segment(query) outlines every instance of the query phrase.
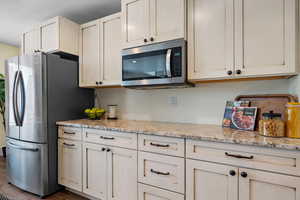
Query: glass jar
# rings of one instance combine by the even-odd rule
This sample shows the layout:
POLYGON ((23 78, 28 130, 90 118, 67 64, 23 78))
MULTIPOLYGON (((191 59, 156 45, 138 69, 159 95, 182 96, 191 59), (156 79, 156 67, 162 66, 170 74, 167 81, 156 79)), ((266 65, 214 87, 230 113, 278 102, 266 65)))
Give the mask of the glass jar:
POLYGON ((287 137, 294 138, 300 138, 300 103, 288 103, 287 106, 287 137))
POLYGON ((275 113, 272 111, 268 112, 270 113, 263 113, 263 117, 259 122, 259 131, 260 135, 266 136, 269 137, 284 137, 285 135, 285 124, 281 117, 282 117, 280 113, 275 113))

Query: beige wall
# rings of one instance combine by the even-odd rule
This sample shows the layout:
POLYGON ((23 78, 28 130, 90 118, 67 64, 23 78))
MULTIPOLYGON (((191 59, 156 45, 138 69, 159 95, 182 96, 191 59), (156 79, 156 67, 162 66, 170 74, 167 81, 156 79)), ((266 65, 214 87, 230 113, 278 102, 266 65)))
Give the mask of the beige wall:
POLYGON ((118 104, 120 109, 120 114, 121 118, 136 120, 150 120, 161 121, 182 122, 193 123, 216 124, 221 124, 223 116, 225 103, 228 100, 234 99, 237 95, 246 94, 254 94, 289 93, 300 95, 300 77, 290 79, 259 81, 255 81, 223 83, 214 83, 198 85, 196 88, 159 90, 135 90, 118 88, 120 89, 97 89, 96 92, 98 105, 105 107, 110 104, 118 104), (177 97, 177 106, 171 103, 173 97, 177 97))
MULTIPOLYGON (((5 62, 6 59, 11 57, 16 56, 19 54, 19 48, 12 46, 7 45, 0 43, 0 73, 4 74, 4 70, 5 62)), ((0 122, 1 120, 0 127, 0 147, 2 147, 5 143, 5 135, 3 126, 2 122, 2 118, 0 115, 0 122)))

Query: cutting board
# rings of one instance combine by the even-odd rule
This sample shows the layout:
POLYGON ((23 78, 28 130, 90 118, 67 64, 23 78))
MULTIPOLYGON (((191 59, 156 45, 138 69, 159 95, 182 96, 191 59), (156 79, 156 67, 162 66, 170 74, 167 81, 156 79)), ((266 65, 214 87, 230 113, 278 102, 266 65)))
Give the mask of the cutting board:
POLYGON ((283 120, 286 121, 286 104, 289 102, 298 102, 298 98, 292 95, 288 94, 267 94, 259 95, 253 94, 255 95, 241 95, 236 97, 235 100, 238 101, 243 101, 243 100, 251 102, 250 106, 253 107, 257 107, 258 109, 257 117, 256 126, 255 130, 258 130, 258 123, 261 118, 262 120, 262 114, 267 112, 274 111, 274 113, 281 113, 282 115, 283 120))

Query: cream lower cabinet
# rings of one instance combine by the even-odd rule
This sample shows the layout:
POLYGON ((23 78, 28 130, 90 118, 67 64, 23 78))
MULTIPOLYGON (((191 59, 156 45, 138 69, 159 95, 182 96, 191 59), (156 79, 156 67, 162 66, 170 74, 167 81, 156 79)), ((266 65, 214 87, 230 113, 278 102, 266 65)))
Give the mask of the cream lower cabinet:
POLYGON ((184 195, 176 193, 150 186, 142 184, 139 184, 139 200, 184 200, 184 195))
POLYGON ((299 72, 297 61, 297 26, 298 20, 297 16, 298 8, 297 0, 226 0, 222 1, 214 0, 188 0, 188 19, 188 64, 188 77, 189 81, 257 77, 289 75, 293 75, 299 72))
POLYGON ((81 192, 82 190, 82 143, 78 141, 69 140, 63 139, 59 139, 58 144, 58 180, 59 184, 63 185, 70 188, 81 192))
POLYGON ((223 200, 283 200, 281 199, 290 200, 298 200, 300 197, 300 178, 287 175, 284 175, 256 170, 232 167, 233 166, 212 163, 187 159, 186 174, 187 183, 186 184, 187 191, 186 196, 186 200, 210 200, 214 199, 223 200))
POLYGON ((120 12, 116 14, 112 15, 81 25, 79 46, 80 50, 80 54, 79 58, 80 62, 80 87, 99 87, 116 86, 121 85, 121 66, 122 68, 121 59, 121 17, 120 12))
POLYGON ((137 151, 125 149, 114 147, 105 146, 96 144, 84 143, 83 146, 83 192, 88 195, 98 198, 102 200, 137 200, 137 151))

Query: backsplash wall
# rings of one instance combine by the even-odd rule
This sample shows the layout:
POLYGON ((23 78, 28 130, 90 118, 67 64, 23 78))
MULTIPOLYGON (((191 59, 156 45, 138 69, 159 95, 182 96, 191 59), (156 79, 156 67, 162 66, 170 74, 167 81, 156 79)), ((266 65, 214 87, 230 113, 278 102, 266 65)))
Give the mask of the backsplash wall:
POLYGON ((172 122, 194 123, 207 124, 221 124, 223 116, 225 103, 228 100, 234 99, 237 95, 246 94, 260 94, 285 93, 300 94, 300 77, 290 79, 259 81, 231 82, 202 84, 194 88, 154 90, 137 90, 121 88, 111 89, 96 89, 96 105, 106 108, 110 104, 117 104, 120 110, 119 115, 121 119, 140 120, 167 121, 172 122))

